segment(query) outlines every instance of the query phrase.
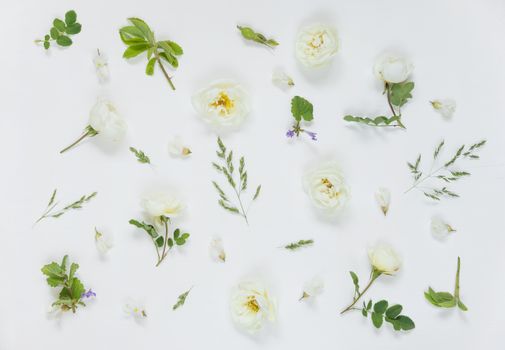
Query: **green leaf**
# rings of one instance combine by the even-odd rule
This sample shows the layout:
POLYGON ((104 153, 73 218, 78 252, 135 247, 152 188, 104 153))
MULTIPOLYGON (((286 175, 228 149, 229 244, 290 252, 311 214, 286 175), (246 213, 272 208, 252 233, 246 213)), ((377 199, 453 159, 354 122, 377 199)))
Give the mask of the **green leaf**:
POLYGON ((72 279, 71 290, 71 295, 72 299, 78 300, 82 297, 81 296, 85 291, 85 289, 83 285, 79 279, 75 278, 72 279))
POLYGON ((147 75, 153 75, 154 73, 154 69, 156 61, 156 59, 155 58, 151 58, 148 62, 147 66, 146 67, 146 71, 145 71, 147 75))
POLYGON ((165 53, 167 52, 162 52, 158 55, 161 57, 171 65, 172 67, 177 68, 178 66, 178 61, 176 57, 170 54, 165 53))
POLYGON ((400 305, 393 305, 387 309, 385 314, 387 318, 395 319, 398 315, 399 316, 402 310, 402 306, 400 305))
POLYGON ((413 321, 408 317, 403 315, 399 315, 395 320, 395 324, 396 322, 400 327, 403 330, 407 331, 412 329, 415 328, 415 325, 413 321))
POLYGON ((467 311, 468 309, 463 303, 461 300, 458 300, 457 304, 458 308, 462 310, 463 311, 467 311))
POLYGON ((150 45, 143 36, 142 32, 139 31, 136 27, 132 26, 127 26, 129 27, 124 27, 119 30, 120 37, 123 42, 128 45, 144 43, 150 45))
POLYGON ((57 29, 54 27, 53 26, 50 30, 50 34, 51 38, 56 40, 59 36, 60 38, 60 34, 58 30, 59 29, 57 29))
POLYGON ((372 312, 371 317, 373 325, 377 328, 379 328, 382 326, 383 322, 384 319, 382 314, 380 313, 372 312))
POLYGON ((180 229, 176 229, 173 234, 174 239, 178 239, 180 234, 180 229))
POLYGON ((156 239, 158 236, 158 234, 154 226, 147 224, 146 223, 137 221, 137 220, 132 219, 128 221, 130 224, 142 229, 148 233, 153 239, 156 239))
POLYGON ((183 233, 181 237, 182 239, 187 240, 190 236, 190 234, 188 233, 183 233))
POLYGON ((237 26, 243 37, 248 40, 254 41, 261 44, 271 47, 275 47, 275 46, 279 45, 279 43, 273 39, 267 39, 263 34, 255 32, 252 28, 248 27, 245 27, 237 26))
POLYGON ((260 193, 261 189, 261 187, 263 186, 259 185, 256 190, 255 193, 255 195, 253 197, 253 201, 257 199, 260 193))
POLYGON ((76 22, 77 18, 76 12, 73 10, 69 10, 65 15, 65 22, 67 25, 68 26, 73 24, 76 22))
POLYGON ((62 261, 60 265, 61 269, 66 273, 66 271, 68 263, 68 255, 65 255, 62 259, 62 261))
POLYGON ((384 314, 388 306, 388 302, 386 300, 382 300, 376 303, 375 302, 374 308, 374 312, 380 314, 384 314))
POLYGON ((49 286, 54 287, 61 286, 59 285, 64 285, 65 279, 62 277, 48 277, 46 280, 49 286))
POLYGON ((159 237, 155 240, 157 247, 162 247, 164 243, 164 238, 161 236, 157 236, 159 237))
POLYGON ((68 36, 62 35, 56 39, 56 41, 58 45, 66 47, 71 45, 72 43, 72 41, 68 36))
POLYGON ((70 281, 73 277, 74 278, 75 273, 79 267, 79 265, 75 263, 72 263, 70 267, 69 275, 69 279, 70 281))
POLYGON ((170 248, 173 247, 174 244, 172 238, 168 238, 167 240, 167 244, 170 248))
POLYGON ((361 311, 362 315, 365 317, 369 316, 368 315, 368 313, 366 309, 364 307, 361 311))
POLYGON ((55 262, 49 263, 51 264, 46 265, 41 269, 42 273, 49 277, 58 277, 62 278, 65 277, 65 271, 60 265, 55 262))
POLYGON ((403 106, 407 101, 408 99, 412 97, 411 92, 414 87, 414 82, 404 82, 400 83, 391 84, 391 94, 390 99, 392 104, 399 107, 403 106))
POLYGON ((368 304, 367 304, 366 308, 368 311, 371 310, 372 306, 372 300, 369 300, 368 304))
POLYGON ((137 56, 145 51, 150 47, 149 44, 135 44, 130 46, 125 50, 123 54, 123 58, 129 59, 137 56))
POLYGON ((46 40, 43 44, 43 45, 46 50, 49 49, 50 45, 51 44, 47 41, 46 40))
POLYGON ((306 240, 300 240, 296 242, 291 243, 284 246, 285 249, 290 250, 296 250, 313 244, 314 242, 314 240, 310 239, 306 240))
POLYGON ((357 275, 352 271, 350 271, 350 273, 355 289, 356 295, 359 295, 359 279, 357 275))
POLYGON ((68 26, 66 30, 67 33, 72 35, 77 34, 81 32, 81 24, 77 23, 75 23, 73 24, 68 26))
POLYGON ((56 18, 53 22, 53 26, 60 32, 65 32, 66 28, 65 23, 61 20, 56 18))
POLYGON ((185 292, 180 295, 179 295, 177 303, 173 305, 172 309, 175 310, 180 307, 183 306, 189 293, 190 293, 191 289, 189 289, 189 290, 185 292))
POLYGON ((153 42, 154 40, 154 36, 151 30, 147 24, 147 23, 142 20, 138 18, 129 18, 128 20, 144 35, 142 36, 148 40, 148 41, 153 42))
POLYGON ((294 96, 291 101, 291 112, 293 116, 296 121, 301 121, 303 117, 304 121, 311 121, 313 118, 313 105, 307 100, 299 96, 294 96))
POLYGON ((178 56, 183 54, 183 50, 181 46, 178 44, 172 41, 166 41, 166 42, 172 49, 174 53, 174 54, 178 56))
MULTIPOLYGON (((140 163, 146 164, 150 164, 150 159, 142 150, 138 150, 133 147, 130 147, 129 150, 137 157, 137 161, 140 163)), ((146 69, 147 71, 147 68, 146 69)))

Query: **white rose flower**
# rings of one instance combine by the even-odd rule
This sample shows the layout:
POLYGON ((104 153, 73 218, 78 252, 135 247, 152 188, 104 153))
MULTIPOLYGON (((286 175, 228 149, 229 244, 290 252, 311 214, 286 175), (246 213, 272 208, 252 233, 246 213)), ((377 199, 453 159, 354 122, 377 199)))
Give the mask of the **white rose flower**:
POLYGON ((190 148, 185 145, 182 141, 181 137, 177 136, 176 136, 169 142, 168 146, 168 150, 169 154, 173 157, 182 158, 186 158, 190 156, 192 152, 191 152, 190 148))
POLYGON ((95 244, 98 251, 101 255, 106 255, 109 250, 113 247, 113 240, 112 236, 100 231, 98 231, 95 227, 95 244))
POLYGON ((293 79, 289 76, 283 71, 279 69, 277 69, 273 71, 272 77, 272 81, 275 85, 281 89, 285 89, 291 87, 295 85, 293 79))
POLYGON ((303 28, 299 33, 296 44, 296 57, 305 67, 318 67, 328 64, 331 59, 338 51, 338 40, 337 35, 333 28, 320 24, 315 24, 303 28))
POLYGON ((338 166, 333 162, 322 164, 322 165, 306 173, 303 179, 304 188, 314 206, 327 215, 334 216, 345 207, 350 197, 350 192, 346 184, 338 166))
POLYGON ((457 231, 452 227, 452 226, 448 224, 443 220, 439 217, 433 217, 431 220, 430 226, 431 234, 436 238, 440 240, 442 240, 448 237, 450 233, 457 231))
POLYGON ((444 99, 440 100, 436 100, 430 101, 432 107, 444 117, 447 118, 451 118, 454 113, 456 109, 456 104, 455 100, 451 99, 444 99))
POLYGON ((231 310, 232 318, 237 325, 246 331, 252 334, 256 333, 263 328, 266 321, 273 322, 276 320, 276 301, 270 296, 268 292, 262 284, 255 282, 243 282, 236 287, 232 293, 231 300, 231 310))
POLYGON ((123 310, 126 315, 127 316, 132 317, 138 320, 148 317, 144 307, 139 303, 133 300, 130 300, 124 305, 123 310))
POLYGON ((250 108, 247 94, 240 85, 233 81, 225 80, 221 80, 213 83, 208 87, 195 94, 192 99, 192 103, 197 113, 201 116, 203 120, 212 126, 218 128, 230 129, 235 128, 241 125, 249 113, 250 108))
POLYGON ((382 188, 379 188, 375 194, 375 198, 377 203, 382 211, 384 215, 387 215, 389 209, 390 203, 390 199, 391 195, 389 189, 381 187, 382 188))
POLYGON ((317 276, 305 283, 302 296, 299 300, 305 299, 307 298, 314 297, 323 293, 324 289, 324 281, 319 277, 317 276))
POLYGON ((120 141, 125 136, 127 128, 126 122, 124 120, 118 113, 114 105, 109 100, 99 100, 93 107, 90 112, 89 123, 92 128, 100 135, 102 135, 113 141, 120 141))
POLYGON ((178 217, 183 212, 184 206, 178 198, 171 194, 167 192, 157 192, 144 197, 141 202, 141 205, 147 214, 151 217, 155 219, 165 216, 171 218, 178 217))
POLYGON ((209 248, 210 254, 213 259, 217 261, 224 262, 226 261, 226 254, 223 246, 222 239, 218 237, 216 237, 211 240, 209 248))
POLYGON ((108 63, 106 58, 102 55, 98 49, 97 48, 97 53, 93 60, 94 65, 95 67, 96 73, 100 83, 103 83, 108 81, 110 76, 109 71, 108 63))
POLYGON ((368 254, 370 262, 374 269, 379 272, 384 274, 391 275, 395 274, 399 270, 401 265, 401 261, 399 257, 395 251, 389 245, 380 244, 369 250, 368 254))
POLYGON ((374 67, 374 71, 377 77, 387 83, 399 83, 403 82, 408 79, 414 68, 413 64, 405 58, 392 55, 382 55, 376 62, 374 67))

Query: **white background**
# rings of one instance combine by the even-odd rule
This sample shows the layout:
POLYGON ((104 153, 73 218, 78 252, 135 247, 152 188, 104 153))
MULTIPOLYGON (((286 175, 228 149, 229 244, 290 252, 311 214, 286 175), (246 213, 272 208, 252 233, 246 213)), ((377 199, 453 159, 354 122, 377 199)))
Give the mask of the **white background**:
POLYGON ((0 349, 288 349, 424 349, 499 349, 504 325, 504 164, 505 2, 497 0, 411 1, 400 0, 364 1, 153 1, 31 1, 1 1, 2 26, 0 143, 2 147, 0 245, 2 280, 0 287, 0 349), (194 92, 218 78, 232 78, 242 83, 251 95, 253 112, 239 131, 222 136, 228 146, 246 157, 250 185, 263 184, 263 193, 250 212, 250 226, 220 208, 210 180, 219 178, 209 164, 215 159, 215 135, 194 113, 189 99, 194 92), (379 279, 366 296, 401 303, 417 325, 409 334, 394 333, 388 324, 378 331, 358 313, 338 314, 352 298, 351 268, 365 281, 370 271, 365 249, 378 241, 390 242, 402 256, 404 264, 397 277, 379 279), (453 188, 463 197, 433 205, 418 192, 402 194, 412 181, 405 162, 414 160, 419 151, 429 159, 434 146, 443 138, 451 154, 460 144, 488 139, 480 160, 463 167, 474 174, 453 188), (154 250, 147 236, 127 223, 130 218, 141 217, 140 198, 144 191, 158 186, 175 188, 187 204, 187 212, 177 223, 192 234, 187 246, 174 252, 156 269, 154 250), (407 131, 352 127, 341 120, 345 114, 378 115, 388 111, 381 87, 371 72, 375 57, 388 50, 409 56, 415 64, 413 98, 403 110, 407 131), (174 79, 178 91, 172 92, 157 67, 153 78, 145 75, 145 58, 125 62, 118 30, 131 15, 145 19, 159 38, 178 41, 185 51, 174 79), (336 223, 324 221, 314 213, 301 187, 301 175, 313 164, 326 159, 339 161, 353 194, 347 214, 336 223), (248 277, 267 282, 279 305, 277 325, 255 339, 237 330, 230 319, 228 301, 231 288, 248 277), (48 318, 46 311, 54 296, 40 272, 41 266, 67 254, 80 265, 79 276, 98 296, 75 315, 67 314, 59 321, 48 318), (127 140, 114 150, 94 138, 62 156, 57 152, 78 136, 87 122, 89 110, 100 95, 112 99, 130 126, 127 140), (316 21, 331 24, 338 30, 341 46, 330 68, 309 72, 298 65, 294 56, 294 42, 299 28, 316 21), (69 49, 51 48, 48 52, 32 43, 47 32, 53 19, 74 8, 83 29, 69 49), (291 122, 289 99, 299 93, 315 105, 315 120, 311 128, 319 134, 319 141, 285 139, 285 133, 291 122), (438 310, 424 301, 423 292, 428 286, 452 292, 457 256, 462 256, 461 295, 470 311, 438 310), (55 187, 63 204, 97 190, 98 196, 83 209, 31 226, 43 210, 55 187), (280 41, 275 51, 242 41, 235 25, 248 25, 280 41), (326 282, 325 293, 311 304, 298 302, 303 282, 319 274, 326 282), (458 230, 447 242, 434 241, 429 232, 429 219, 440 214, 458 230), (115 246, 106 260, 100 260, 93 240, 94 226, 114 234, 115 246), (91 61, 97 47, 109 57, 111 82, 100 86, 91 61), (444 120, 430 108, 429 99, 453 97, 459 105, 452 121, 444 120), (145 302, 148 318, 141 324, 123 316, 122 306, 129 297, 145 302), (179 160, 168 157, 167 142, 178 133, 194 151, 190 159, 179 160), (282 67, 294 77, 296 86, 286 94, 271 84, 273 67, 282 67), (226 264, 213 263, 208 254, 209 239, 218 233, 223 238, 228 258, 226 264), (380 185, 392 190, 391 214, 384 218, 372 196, 380 185), (315 239, 315 246, 292 254, 278 248, 281 244, 309 238, 315 239), (154 166, 139 165, 127 148, 131 145, 146 151, 154 166), (179 294, 194 285, 185 305, 174 313, 171 309, 179 294))

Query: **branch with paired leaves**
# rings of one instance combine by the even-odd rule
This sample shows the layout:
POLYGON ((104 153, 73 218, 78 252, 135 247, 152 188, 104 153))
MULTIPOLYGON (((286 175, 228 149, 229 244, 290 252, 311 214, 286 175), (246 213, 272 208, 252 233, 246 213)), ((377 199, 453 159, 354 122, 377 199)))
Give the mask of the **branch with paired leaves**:
POLYGON ((424 172, 420 169, 421 161, 421 154, 418 155, 415 162, 412 163, 408 162, 407 165, 413 177, 414 184, 404 192, 406 193, 415 188, 422 192, 427 198, 438 201, 445 197, 459 197, 459 195, 448 188, 448 185, 453 183, 463 178, 472 175, 466 171, 453 169, 457 162, 464 159, 474 160, 479 158, 478 152, 486 143, 486 139, 468 146, 464 145, 460 146, 453 156, 434 170, 432 170, 437 162, 445 143, 442 141, 435 149, 433 153, 433 161, 430 170, 424 172), (419 185, 430 179, 436 181, 441 185, 428 187, 419 185))
POLYGON ((148 224, 144 222, 133 219, 129 220, 130 224, 144 230, 148 234, 152 241, 156 250, 157 258, 156 268, 160 264, 168 254, 168 253, 175 245, 180 246, 184 245, 190 236, 190 233, 181 233, 181 229, 176 228, 171 236, 169 229, 170 218, 165 216, 160 216, 159 218, 164 227, 164 233, 160 234, 154 225, 148 224))
POLYGON ((145 71, 147 75, 153 75, 155 66, 157 63, 173 91, 175 87, 163 64, 163 60, 176 70, 179 64, 177 57, 183 55, 183 49, 176 42, 168 40, 160 41, 156 41, 153 31, 150 28, 144 21, 138 18, 128 18, 132 25, 123 27, 119 31, 121 39, 128 47, 123 54, 123 58, 128 59, 135 57, 146 51, 148 61, 145 71))
POLYGON ((63 215, 68 211, 76 209, 81 209, 83 204, 88 202, 97 195, 97 192, 94 192, 89 195, 84 195, 79 199, 68 205, 59 210, 55 210, 55 208, 58 204, 57 200, 56 202, 57 189, 55 189, 52 194, 49 201, 45 211, 39 219, 35 223, 35 224, 42 220, 46 218, 57 218, 63 215))
POLYGON ((262 34, 254 31, 252 28, 248 27, 242 27, 237 25, 238 30, 240 31, 242 36, 246 39, 252 41, 262 44, 270 48, 274 48, 274 47, 279 45, 279 43, 273 39, 268 39, 262 34))
POLYGON ((46 280, 49 286, 54 288, 61 287, 61 290, 56 301, 52 303, 53 307, 61 309, 63 311, 67 311, 71 310, 74 314, 79 306, 86 306, 82 299, 97 295, 90 290, 86 292, 85 288, 80 280, 74 276, 80 265, 74 263, 71 264, 68 272, 67 273, 68 255, 65 255, 60 264, 53 262, 42 267, 41 271, 47 278, 46 280))
POLYGON ((142 164, 150 164, 150 159, 142 150, 138 150, 133 147, 130 147, 129 149, 136 157, 138 162, 142 164))
POLYGON ((290 243, 282 247, 285 249, 293 251, 297 250, 301 248, 311 246, 314 242, 314 240, 311 239, 307 240, 298 240, 300 241, 290 243))
POLYGON ((345 121, 359 123, 370 126, 377 127, 399 127, 405 129, 405 127, 401 119, 402 118, 401 109, 405 104, 412 97, 411 93, 414 88, 414 83, 407 81, 408 82, 396 83, 390 83, 386 82, 384 86, 384 90, 383 94, 386 94, 387 102, 392 114, 392 117, 380 116, 373 118, 353 116, 354 115, 348 115, 343 118, 345 121))
POLYGON ((72 41, 69 35, 73 35, 77 34, 81 32, 81 24, 77 22, 77 16, 75 10, 69 10, 65 15, 65 19, 64 21, 56 17, 53 21, 53 26, 50 30, 49 34, 46 34, 43 40, 39 39, 35 40, 36 44, 42 43, 43 46, 47 51, 53 41, 60 46, 65 47, 72 45, 72 41))
POLYGON ((460 310, 465 311, 469 310, 463 303, 460 298, 460 286, 459 282, 460 278, 460 257, 458 257, 457 264, 456 280, 455 285, 454 294, 447 292, 435 292, 430 286, 428 291, 424 293, 425 298, 433 305, 437 307, 444 308, 452 308, 457 306, 460 310))
MULTIPOLYGON (((238 200, 238 206, 231 202, 226 194, 216 181, 212 182, 220 197, 218 201, 219 205, 226 210, 241 215, 245 220, 248 224, 248 220, 247 213, 249 208, 245 209, 242 200, 242 195, 246 192, 248 184, 248 175, 246 170, 244 157, 241 157, 239 161, 238 178, 238 183, 235 179, 235 167, 233 161, 233 151, 227 149, 220 138, 218 137, 217 142, 219 150, 216 153, 220 160, 221 164, 214 162, 212 164, 215 169, 225 177, 228 183, 232 188, 238 200)), ((251 202, 257 199, 261 190, 261 184, 256 189, 256 190, 251 202)))
POLYGON ((302 120, 306 122, 311 122, 313 119, 313 105, 307 100, 299 96, 294 96, 291 101, 291 112, 295 122, 290 130, 286 134, 287 137, 299 137, 301 133, 305 133, 310 136, 312 140, 317 141, 317 134, 302 128, 301 125, 302 120))
POLYGON ((190 289, 178 296, 178 300, 177 300, 176 304, 173 305, 172 310, 175 310, 184 305, 187 297, 192 289, 191 287, 190 289))
POLYGON ((381 327, 384 321, 390 323, 396 331, 413 329, 415 326, 414 322, 409 317, 402 315, 400 315, 403 308, 401 305, 393 305, 388 308, 388 303, 386 300, 382 300, 374 304, 371 299, 368 303, 363 302, 363 308, 354 307, 360 299, 366 292, 370 288, 373 283, 382 273, 376 269, 372 268, 370 279, 365 288, 360 292, 359 280, 358 276, 352 271, 349 272, 352 279, 354 287, 354 291, 353 302, 340 313, 342 314, 351 310, 356 310, 361 311, 362 315, 366 318, 370 312, 373 325, 377 328, 381 327))

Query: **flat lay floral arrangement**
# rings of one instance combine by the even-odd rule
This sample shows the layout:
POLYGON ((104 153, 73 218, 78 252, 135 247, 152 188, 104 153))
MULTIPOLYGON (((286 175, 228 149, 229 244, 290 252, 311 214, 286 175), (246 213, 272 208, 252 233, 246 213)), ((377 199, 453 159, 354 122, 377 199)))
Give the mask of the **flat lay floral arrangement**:
MULTIPOLYGON (((271 115, 241 77, 230 75, 211 80, 192 91, 190 100, 176 96, 186 87, 187 62, 194 62, 188 44, 155 22, 139 7, 138 12, 118 23, 110 23, 116 30, 116 40, 123 50, 121 54, 107 47, 96 47, 90 61, 97 84, 96 100, 87 110, 69 111, 73 129, 55 128, 59 147, 53 151, 58 160, 78 159, 90 167, 94 166, 89 159, 80 159, 80 152, 89 147, 122 149, 129 156, 118 161, 116 152, 105 152, 101 155, 114 167, 125 161, 135 166, 147 182, 155 182, 161 159, 139 138, 133 137, 133 126, 116 98, 121 92, 108 93, 114 86, 111 82, 120 65, 123 72, 137 75, 193 112, 213 146, 202 150, 189 135, 150 140, 164 150, 170 162, 172 178, 177 178, 177 168, 183 166, 194 169, 194 177, 179 180, 207 186, 205 195, 213 205, 209 210, 220 214, 220 227, 211 227, 204 233, 194 229, 190 215, 196 203, 187 200, 175 182, 147 190, 138 198, 138 204, 122 215, 122 226, 104 228, 103 222, 87 218, 94 247, 82 246, 83 255, 95 253, 100 264, 113 263, 122 240, 148 248, 149 259, 136 266, 135 273, 158 276, 175 297, 168 300, 169 307, 148 301, 166 292, 151 289, 143 295, 117 290, 113 279, 93 280, 94 271, 68 250, 46 251, 51 258, 33 269, 39 271, 39 283, 47 287, 48 322, 64 322, 101 311, 93 306, 102 303, 103 290, 115 290, 118 296, 111 307, 139 328, 149 321, 152 313, 184 313, 190 304, 204 308, 205 285, 176 266, 180 254, 186 259, 197 253, 193 243, 205 241, 208 264, 217 268, 236 263, 237 255, 227 236, 220 233, 230 223, 244 229, 235 236, 248 235, 243 242, 262 249, 254 254, 302 256, 308 251, 325 256, 332 248, 321 245, 319 232, 294 232, 290 239, 274 245, 256 235, 259 215, 277 215, 261 209, 276 193, 284 201, 291 201, 293 191, 303 191, 304 202, 311 210, 290 219, 294 222, 316 220, 337 233, 341 227, 369 219, 359 213, 364 205, 376 208, 377 232, 395 227, 392 214, 399 202, 422 202, 437 210, 425 224, 425 244, 442 250, 459 237, 459 223, 445 220, 444 210, 464 198, 471 179, 481 171, 479 165, 492 145, 488 135, 478 133, 461 143, 457 128, 433 144, 427 141, 395 168, 392 178, 408 178, 405 188, 395 182, 379 183, 372 172, 359 175, 375 186, 366 199, 357 195, 345 161, 335 156, 318 159, 306 159, 304 149, 323 150, 328 133, 321 121, 332 118, 336 124, 351 131, 359 143, 372 135, 388 141, 389 153, 397 150, 394 137, 415 132, 416 115, 410 106, 424 105, 431 119, 423 115, 425 124, 436 118, 451 123, 460 110, 452 92, 426 100, 419 98, 422 85, 416 72, 416 57, 389 50, 386 41, 373 64, 362 67, 375 91, 352 85, 347 89, 357 89, 361 103, 338 101, 345 109, 345 114, 328 115, 320 110, 321 97, 306 89, 298 76, 317 74, 339 63, 346 39, 338 24, 322 20, 299 24, 294 42, 269 32, 269 27, 256 26, 252 17, 247 23, 239 22, 227 29, 246 50, 264 52, 266 59, 274 58, 280 47, 291 47, 297 66, 279 65, 264 76, 264 84, 271 86, 284 98, 271 101, 282 114, 271 115), (288 164, 274 150, 257 147, 262 157, 252 156, 256 145, 237 141, 258 109, 264 121, 273 117, 285 127, 276 129, 276 143, 288 144, 298 164, 288 164), (271 188, 262 170, 264 156, 277 157, 278 167, 293 166, 292 176, 300 187, 271 188), (164 275, 167 265, 178 272, 170 278, 185 275, 192 283, 177 290, 164 275), (196 169, 207 169, 211 177, 203 177, 196 169), (379 219, 393 224, 382 228, 379 219)), ((293 299, 299 308, 307 308, 317 318, 315 303, 344 320, 360 319, 361 336, 394 334, 398 337, 409 337, 426 325, 417 321, 418 314, 438 314, 442 309, 470 319, 475 303, 466 293, 467 267, 475 262, 463 252, 446 251, 452 263, 440 271, 455 271, 443 276, 444 284, 437 279, 423 285, 415 295, 401 295, 395 291, 404 281, 397 276, 413 266, 423 270, 424 264, 386 237, 373 240, 357 249, 363 253, 344 265, 333 266, 332 274, 346 279, 348 283, 339 285, 339 297, 320 298, 327 293, 330 275, 324 275, 317 269, 299 286, 293 299)), ((218 285, 229 298, 223 311, 241 336, 268 340, 289 314, 271 282, 258 275, 235 280, 232 288, 218 285)), ((62 219, 77 218, 110 194, 107 187, 80 188, 77 180, 73 188, 80 193, 74 197, 67 187, 47 184, 46 197, 36 198, 41 214, 27 218, 35 232, 48 223, 57 232, 62 219)), ((93 38, 84 34, 93 23, 80 14, 77 8, 63 8, 57 16, 38 13, 48 21, 33 42, 51 59, 65 60, 64 53, 83 50, 79 43, 93 38)), ((158 107, 163 118, 183 118, 167 110, 161 100, 158 107)), ((157 129, 156 116, 144 116, 142 123, 157 129)), ((137 265, 137 252, 127 252, 129 261, 137 265)), ((256 135, 258 144, 273 134, 256 135)), ((315 87, 323 91, 329 87, 314 80, 315 87)), ((433 319, 445 328, 451 320, 433 319)), ((275 276, 275 283, 282 284, 285 276, 275 276)), ((368 161, 356 156, 354 164, 368 161)), ((138 97, 137 104, 152 103, 138 97)), ((349 154, 353 151, 347 148, 338 152, 349 154)), ((170 130, 170 135, 179 135, 179 130, 170 130)), ((275 177, 276 168, 267 172, 275 177)), ((330 253, 326 260, 334 262, 330 253)))

